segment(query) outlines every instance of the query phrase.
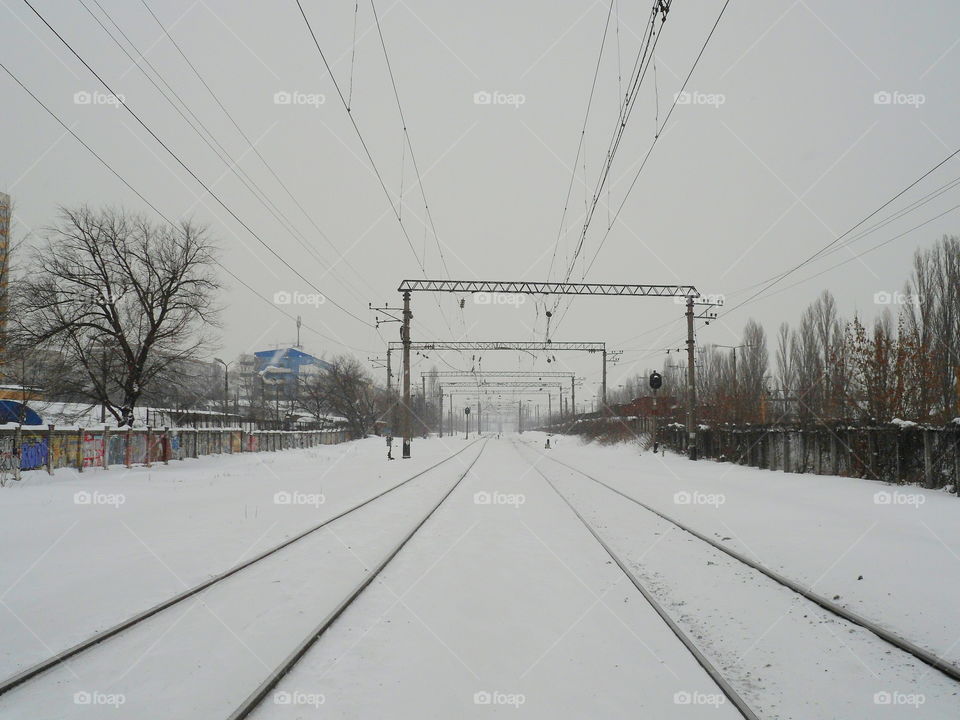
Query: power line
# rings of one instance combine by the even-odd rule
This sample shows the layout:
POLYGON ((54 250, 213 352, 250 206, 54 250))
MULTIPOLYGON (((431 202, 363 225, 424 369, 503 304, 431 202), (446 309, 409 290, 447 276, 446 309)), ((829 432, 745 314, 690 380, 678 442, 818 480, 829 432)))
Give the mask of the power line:
MULTIPOLYGON (((0 63, 0 67, 38 104, 68 133, 88 151, 97 161, 159 216, 172 227, 179 230, 178 226, 128 181, 94 149, 70 127, 34 93, 6 66, 0 63)), ((240 278, 215 258, 217 265, 248 290, 280 313, 290 319, 295 319, 240 278)), ((348 345, 313 328, 302 322, 302 326, 324 339, 346 348, 360 352, 370 352, 348 345)))
MULTIPOLYGON (((662 10, 661 29, 665 21, 669 6, 664 7, 658 2, 652 7, 642 43, 638 51, 631 77, 607 151, 605 161, 597 180, 592 199, 587 205, 584 216, 584 221, 573 256, 570 260, 564 278, 564 282, 569 281, 576 266, 577 261, 583 249, 587 234, 605 185, 608 179, 630 117, 636 104, 642 84, 650 65, 660 35, 657 31, 656 24, 658 10, 662 10)), ((550 333, 551 317, 560 305, 561 299, 557 297, 547 320, 547 337, 550 333)), ((571 299, 565 307, 570 307, 571 299)))
POLYGON ((743 301, 723 313, 724 316, 757 298, 782 280, 813 261, 875 215, 894 202, 919 183, 960 153, 960 148, 952 152, 894 195, 848 229, 801 262, 779 275, 759 290, 743 301))
MULTIPOLYGON (((334 75, 313 28, 300 0, 296 0, 298 8, 315 46, 340 100, 346 111, 351 124, 359 140, 373 171, 377 178, 380 185, 397 220, 406 241, 422 273, 426 276, 424 264, 416 252, 411 239, 401 219, 397 206, 394 201, 379 169, 353 115, 350 105, 347 101, 334 75)), ((453 331, 438 301, 441 315, 449 331, 453 334, 453 331)))
MULTIPOLYGON (((206 80, 167 29, 152 10, 145 0, 140 0, 148 12, 209 94, 253 152, 267 169, 284 191, 323 239, 334 251, 342 262, 363 282, 372 289, 366 279, 349 261, 339 248, 319 226, 313 217, 301 203, 251 140, 206 80)), ((99 0, 94 0, 99 7, 99 0)))
MULTIPOLYGON (((647 151, 611 221, 582 277, 585 278, 594 264, 621 212, 646 165, 655 147, 686 88, 705 51, 730 3, 730 0, 726 0, 698 53, 685 78, 680 90, 677 94, 647 151)), ((557 322, 557 327, 566 316, 570 304, 569 302, 557 322)))
POLYGON ((110 94, 118 99, 119 104, 135 119, 198 184, 269 252, 296 275, 328 300, 336 307, 345 313, 368 327, 373 326, 341 305, 325 294, 291 265, 242 220, 159 136, 130 108, 110 86, 28 0, 22 0, 32 11, 64 45, 97 79, 110 94))
MULTIPOLYGON (((197 135, 264 207, 291 235, 303 249, 328 270, 329 266, 307 242, 303 234, 298 231, 290 219, 268 196, 255 180, 241 168, 239 163, 209 129, 146 56, 142 53, 109 13, 102 6, 98 0, 92 0, 101 11, 159 80, 187 112, 193 120, 191 121, 149 74, 90 9, 83 0, 78 1, 114 43, 140 71, 173 109, 191 128, 197 135), (201 133, 194 122, 207 134, 201 133)), ((355 297, 360 298, 348 284, 347 289, 354 293, 355 297)), ((248 141, 252 149, 259 155, 259 151, 248 141)))

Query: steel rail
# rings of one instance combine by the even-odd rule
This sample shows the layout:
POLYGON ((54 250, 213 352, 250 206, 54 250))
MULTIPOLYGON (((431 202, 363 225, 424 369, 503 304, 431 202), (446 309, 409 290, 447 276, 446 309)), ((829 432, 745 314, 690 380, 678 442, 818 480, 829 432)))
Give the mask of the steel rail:
POLYGON ((267 677, 247 699, 229 716, 227 720, 242 720, 250 715, 262 701, 292 669, 335 621, 372 582, 389 563, 406 545, 420 529, 433 515, 459 485, 479 459, 486 444, 485 442, 479 452, 456 481, 430 510, 392 550, 323 620, 267 677))
POLYGON ((533 467, 564 502, 603 548, 674 634, 684 645, 694 658, 746 720, 760 720, 756 714, 722 674, 699 649, 693 641, 678 625, 655 598, 643 585, 622 559, 616 554, 608 544, 538 466, 534 464, 533 467))
POLYGON ((479 440, 474 441, 452 455, 398 483, 263 552, 176 595, 92 636, 85 640, 21 671, 0 683, 0 696, 5 693, 67 660, 177 604, 253 565, 316 532, 331 523, 361 508, 408 483, 456 457, 479 440))
POLYGON ((809 588, 771 569, 733 549, 724 546, 708 536, 608 484, 569 464, 539 452, 552 461, 578 473, 639 506, 731 557, 759 572, 779 584, 797 593, 831 613, 867 630, 886 642, 911 655, 954 680, 960 681, 960 667, 860 614, 839 605, 809 588))

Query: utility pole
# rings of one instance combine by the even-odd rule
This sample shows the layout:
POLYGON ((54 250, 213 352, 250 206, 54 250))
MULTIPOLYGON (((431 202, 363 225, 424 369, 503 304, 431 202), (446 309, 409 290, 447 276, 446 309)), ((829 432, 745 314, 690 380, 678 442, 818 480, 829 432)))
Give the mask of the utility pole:
POLYGON ((412 316, 410 309, 410 291, 403 293, 402 335, 403 349, 403 435, 402 458, 408 460, 411 456, 410 415, 410 344, 411 338, 410 327, 412 316))
POLYGON ((438 424, 439 436, 442 440, 443 436, 443 390, 442 385, 438 387, 439 391, 438 414, 438 424))
POLYGON ((607 403, 607 352, 605 347, 602 352, 602 379, 601 402, 601 414, 605 414, 607 403))
POLYGON ((552 394, 548 391, 547 396, 548 394, 548 405, 547 420, 547 424, 550 425, 552 418, 552 394))
POLYGON ((571 398, 572 414, 575 415, 576 413, 576 406, 575 383, 575 378, 571 378, 571 398))
POLYGON ((523 405, 522 399, 518 401, 518 433, 522 435, 523 429, 523 425, 522 421, 523 417, 523 405))
POLYGON ((421 419, 422 424, 425 426, 427 432, 429 432, 429 424, 428 409, 426 391, 426 378, 422 375, 422 387, 423 409, 423 415, 421 419))
POLYGON ((449 429, 449 435, 452 437, 454 433, 454 429, 453 404, 453 396, 451 393, 449 396, 449 406, 448 419, 450 424, 449 429))
POLYGON ((696 395, 694 321, 694 296, 688 296, 686 302, 687 336, 687 353, 688 357, 687 384, 688 407, 686 420, 688 440, 688 457, 692 460, 697 460, 696 429, 697 418, 696 413, 696 405, 697 399, 696 395))

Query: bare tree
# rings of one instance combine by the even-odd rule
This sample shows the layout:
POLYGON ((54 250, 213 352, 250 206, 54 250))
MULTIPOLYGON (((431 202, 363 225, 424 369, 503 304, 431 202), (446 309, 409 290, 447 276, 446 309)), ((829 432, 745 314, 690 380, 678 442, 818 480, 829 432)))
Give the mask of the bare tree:
POLYGON ((328 367, 312 378, 307 385, 304 395, 309 399, 311 409, 318 417, 322 415, 336 415, 345 419, 355 437, 362 438, 372 431, 377 418, 386 406, 384 392, 376 386, 363 364, 353 356, 342 355, 335 358, 328 367))
POLYGON ((85 207, 77 210, 63 210, 60 224, 50 230, 45 244, 35 252, 16 294, 15 330, 21 341, 59 350, 72 365, 83 370, 84 384, 77 390, 96 403, 103 403, 120 426, 132 426, 135 407, 148 386, 163 379, 175 383, 177 378, 164 376, 182 361, 206 353, 211 347, 210 330, 216 326, 218 311, 214 298, 220 286, 213 269, 215 249, 204 228, 185 221, 177 227, 155 226, 142 217, 109 210, 95 212, 85 207))

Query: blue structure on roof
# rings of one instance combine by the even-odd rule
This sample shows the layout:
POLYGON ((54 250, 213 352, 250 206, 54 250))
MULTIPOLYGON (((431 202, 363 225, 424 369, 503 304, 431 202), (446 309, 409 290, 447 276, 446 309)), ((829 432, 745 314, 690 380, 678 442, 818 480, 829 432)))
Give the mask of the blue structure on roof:
POLYGON ((266 384, 273 385, 282 385, 285 396, 294 399, 297 395, 297 387, 302 375, 318 370, 324 370, 332 367, 328 362, 295 348, 289 347, 272 350, 266 350, 255 352, 256 364, 256 372, 260 374, 266 384))
POLYGON ((22 404, 12 400, 0 400, 0 423, 19 423, 22 413, 24 418, 23 424, 28 425, 42 425, 43 422, 40 416, 34 411, 22 404))

